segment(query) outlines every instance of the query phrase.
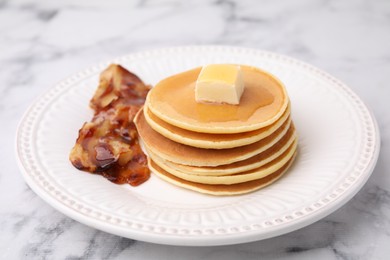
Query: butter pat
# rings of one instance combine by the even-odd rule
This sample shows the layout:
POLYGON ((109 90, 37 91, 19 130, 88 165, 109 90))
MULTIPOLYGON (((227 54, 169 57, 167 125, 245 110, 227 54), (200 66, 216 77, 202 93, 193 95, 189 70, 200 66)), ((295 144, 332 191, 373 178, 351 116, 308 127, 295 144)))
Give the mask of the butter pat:
POLYGON ((195 88, 195 97, 197 102, 224 103, 236 105, 239 104, 241 96, 244 90, 244 83, 240 68, 240 67, 236 65, 226 64, 211 64, 203 67, 198 77, 195 88))

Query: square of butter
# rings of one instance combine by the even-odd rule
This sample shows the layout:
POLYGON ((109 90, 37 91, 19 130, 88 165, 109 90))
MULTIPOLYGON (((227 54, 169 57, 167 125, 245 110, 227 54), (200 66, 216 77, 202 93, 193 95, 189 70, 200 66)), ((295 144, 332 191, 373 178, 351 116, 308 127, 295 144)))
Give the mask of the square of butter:
POLYGON ((241 74, 240 66, 229 64, 214 64, 210 65, 207 65, 203 67, 198 77, 195 88, 195 98, 197 102, 218 103, 224 103, 236 105, 239 104, 241 96, 244 90, 244 83, 243 78, 241 74))

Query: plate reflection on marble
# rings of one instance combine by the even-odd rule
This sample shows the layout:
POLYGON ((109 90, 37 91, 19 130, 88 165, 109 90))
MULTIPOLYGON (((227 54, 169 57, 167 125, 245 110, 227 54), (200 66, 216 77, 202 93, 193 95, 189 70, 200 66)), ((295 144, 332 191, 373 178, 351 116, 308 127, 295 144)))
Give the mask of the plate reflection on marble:
POLYGON ((240 243, 262 239, 286 233, 307 225, 329 214, 347 202, 364 184, 374 168, 379 153, 379 134, 375 119, 357 95, 341 82, 316 68, 295 59, 273 53, 250 49, 219 46, 193 46, 147 51, 128 55, 84 70, 60 82, 39 98, 26 112, 18 128, 16 146, 20 168, 27 183, 44 200, 58 210, 78 221, 101 230, 129 238, 157 243, 177 245, 216 245, 240 243), (118 63, 140 76, 147 83, 154 84, 165 77, 198 66, 211 63, 235 63, 257 66, 274 74, 284 82, 291 99, 293 117, 299 136, 298 158, 285 176, 270 186, 250 194, 226 197, 214 197, 179 188, 152 176, 150 180, 138 187, 113 184, 102 177, 76 170, 68 160, 68 154, 75 141, 79 127, 92 117, 92 111, 87 105, 98 84, 99 74, 109 63, 118 63))

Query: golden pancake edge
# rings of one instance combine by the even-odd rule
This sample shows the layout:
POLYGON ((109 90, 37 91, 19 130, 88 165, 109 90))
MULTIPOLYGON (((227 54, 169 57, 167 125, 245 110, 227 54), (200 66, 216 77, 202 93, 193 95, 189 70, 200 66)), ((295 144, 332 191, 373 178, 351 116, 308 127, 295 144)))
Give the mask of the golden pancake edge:
POLYGON ((162 135, 176 142, 200 148, 215 149, 222 149, 238 147, 253 143, 262 139, 270 135, 277 129, 289 118, 290 110, 290 106, 288 106, 284 113, 277 121, 270 125, 256 130, 241 133, 231 134, 211 134, 191 131, 174 126, 160 119, 149 110, 146 104, 143 109, 145 118, 149 125, 156 131, 162 135))
POLYGON ((273 183, 279 179, 291 166, 296 156, 296 152, 291 159, 280 169, 264 178, 247 182, 229 185, 217 185, 203 184, 189 181, 182 179, 170 174, 164 170, 155 163, 149 158, 149 166, 154 173, 160 178, 176 186, 191 190, 202 193, 207 194, 218 196, 234 195, 238 195, 247 193, 252 192, 267 186, 273 183))
POLYGON ((290 119, 287 121, 273 133, 269 136, 249 145, 227 149, 204 149, 181 144, 167 138, 157 132, 151 128, 144 117, 144 114, 141 110, 136 116, 134 121, 137 127, 138 132, 146 148, 163 159, 180 164, 195 166, 217 166, 225 164, 229 164, 247 159, 266 150, 271 147, 276 143, 288 132, 295 131, 290 119))

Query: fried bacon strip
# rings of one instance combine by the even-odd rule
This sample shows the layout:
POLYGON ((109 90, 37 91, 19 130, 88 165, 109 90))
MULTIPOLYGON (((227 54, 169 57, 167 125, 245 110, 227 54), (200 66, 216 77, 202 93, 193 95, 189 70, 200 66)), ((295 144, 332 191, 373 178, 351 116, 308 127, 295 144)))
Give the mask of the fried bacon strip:
POLYGON ((78 169, 92 173, 100 174, 115 183, 119 184, 128 183, 133 186, 137 186, 149 179, 150 172, 147 166, 147 159, 139 144, 137 131, 133 122, 134 117, 144 103, 150 87, 144 84, 138 77, 119 65, 113 64, 101 73, 99 85, 93 97, 90 102, 90 106, 94 111, 94 116, 90 122, 86 122, 79 131, 79 135, 69 157, 72 164, 78 169))

